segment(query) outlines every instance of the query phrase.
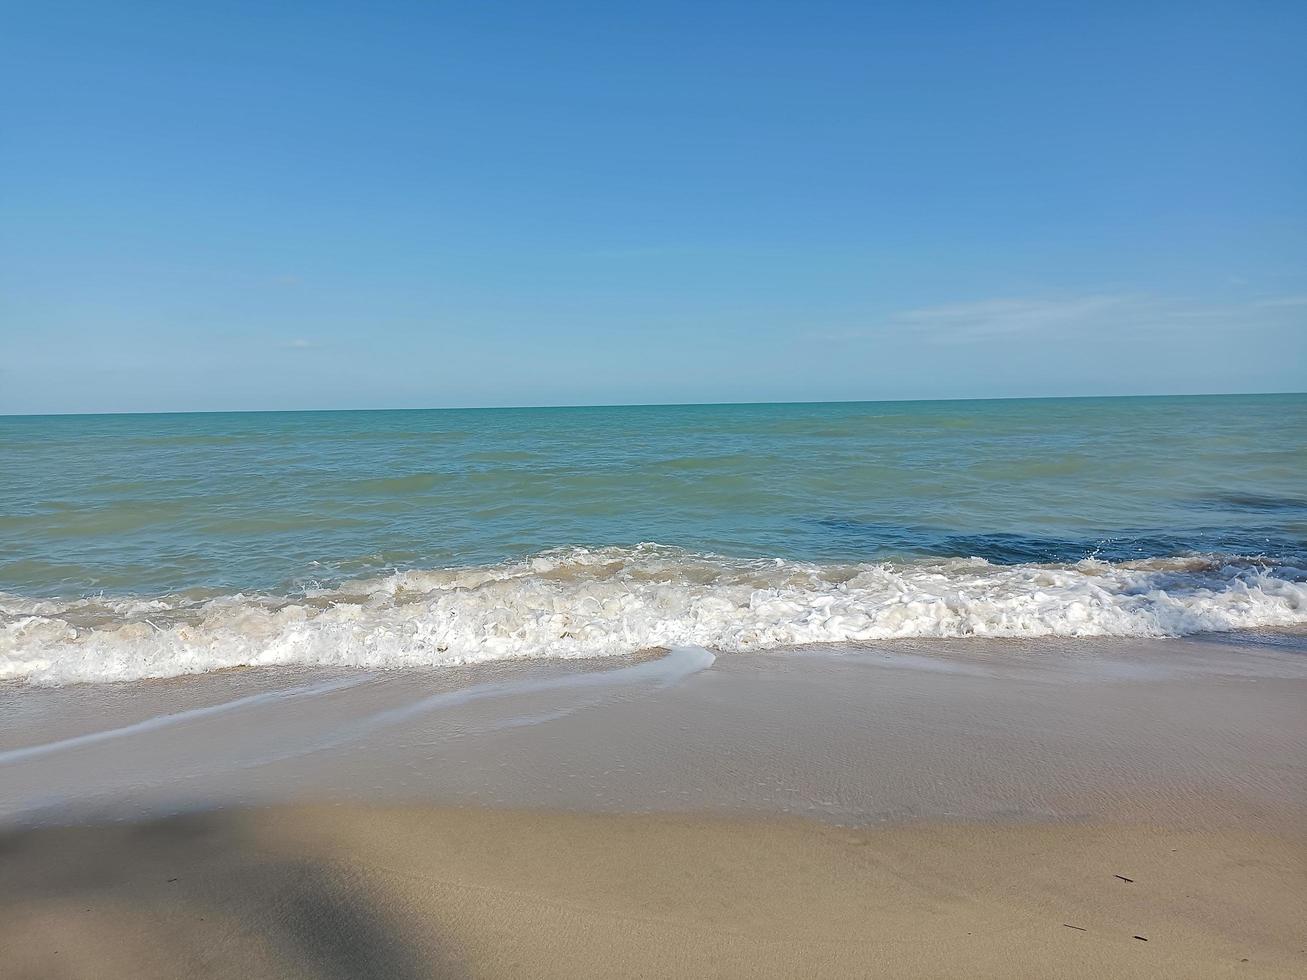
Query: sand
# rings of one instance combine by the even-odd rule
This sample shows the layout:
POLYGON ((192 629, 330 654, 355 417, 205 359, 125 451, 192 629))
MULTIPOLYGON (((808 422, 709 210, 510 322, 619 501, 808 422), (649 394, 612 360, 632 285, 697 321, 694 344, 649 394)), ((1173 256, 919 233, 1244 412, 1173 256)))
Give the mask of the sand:
POLYGON ((178 817, 137 825, 26 831, 4 838, 0 890, 0 949, 7 977, 337 977, 888 976, 905 977, 1300 976, 1307 967, 1303 933, 1302 839, 1241 831, 1178 832, 1135 825, 1017 826, 931 825, 855 831, 808 821, 740 821, 698 816, 586 814, 493 809, 320 807, 263 809, 178 817))
POLYGON ((874 650, 544 666, 386 675, 246 672, 109 688, 0 691, 0 938, 0 977, 219 977, 1298 976, 1307 973, 1307 664, 1300 636, 1132 643, 888 645, 874 650))

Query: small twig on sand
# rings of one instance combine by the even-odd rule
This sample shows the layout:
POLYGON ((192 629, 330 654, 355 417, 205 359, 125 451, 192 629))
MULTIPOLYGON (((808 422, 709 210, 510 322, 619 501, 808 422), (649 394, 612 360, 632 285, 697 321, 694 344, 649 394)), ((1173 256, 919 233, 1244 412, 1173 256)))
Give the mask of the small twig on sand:
POLYGON ((1113 876, 1127 883, 1133 883, 1134 879, 1117 874, 1113 876))

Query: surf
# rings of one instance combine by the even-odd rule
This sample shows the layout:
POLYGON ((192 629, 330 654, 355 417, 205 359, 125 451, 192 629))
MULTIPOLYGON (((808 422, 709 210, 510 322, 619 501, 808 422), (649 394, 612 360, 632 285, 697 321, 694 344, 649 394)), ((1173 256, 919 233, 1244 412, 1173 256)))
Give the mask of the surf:
POLYGON ((1237 556, 1197 555, 1114 562, 995 564, 981 558, 945 558, 903 562, 815 562, 773 558, 734 558, 645 544, 630 548, 566 548, 507 562, 399 572, 296 593, 99 597, 70 600, 0 596, 0 680, 41 685, 164 678, 233 668, 292 665, 376 669, 426 668, 514 660, 621 656, 655 648, 696 647, 727 653, 904 638, 1158 637, 1307 624, 1307 572, 1294 566, 1237 556))

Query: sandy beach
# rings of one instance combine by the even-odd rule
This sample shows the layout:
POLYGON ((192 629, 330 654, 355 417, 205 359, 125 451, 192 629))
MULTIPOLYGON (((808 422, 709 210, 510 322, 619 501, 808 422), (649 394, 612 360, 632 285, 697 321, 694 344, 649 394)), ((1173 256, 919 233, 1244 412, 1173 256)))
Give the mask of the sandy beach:
POLYGON ((1307 978, 1307 140, 1302 123, 1307 3, 1032 4, 916 3, 290 3, 25 3, 6 6, 0 60, 5 201, 0 239, 0 980, 475 980, 1307 978))
POLYGON ((247 977, 616 976, 1293 976, 1303 967, 1301 838, 1243 829, 1186 832, 1138 825, 970 826, 943 824, 861 830, 791 820, 745 821, 699 816, 586 814, 462 808, 364 808, 348 807, 250 810, 180 817, 134 825, 35 831, 5 838, 1 936, 8 977, 247 977))
POLYGON ((741 657, 682 651, 605 663, 509 665, 497 670, 352 673, 244 671, 126 685, 10 690, 0 760, 6 830, 0 845, 0 946, 9 976, 30 977, 308 976, 1294 976, 1307 965, 1300 925, 1307 900, 1306 722, 1301 711, 1307 672, 1299 635, 1131 642, 925 643, 741 657))

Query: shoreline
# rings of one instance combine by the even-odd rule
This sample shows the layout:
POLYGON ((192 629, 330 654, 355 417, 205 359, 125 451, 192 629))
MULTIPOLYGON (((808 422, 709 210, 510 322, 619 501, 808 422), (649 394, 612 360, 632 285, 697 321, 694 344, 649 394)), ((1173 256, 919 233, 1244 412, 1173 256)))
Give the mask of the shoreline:
POLYGON ((778 654, 713 655, 690 649, 656 657, 393 672, 261 670, 122 684, 0 691, 0 949, 9 973, 21 977, 300 976, 847 976, 878 970, 897 976, 1295 976, 1307 966, 1297 913, 1307 901, 1307 639, 1286 634, 1151 641, 915 641, 778 654))
POLYGON ((0 825, 140 817, 213 807, 312 803, 486 805, 587 811, 696 811, 741 816, 805 816, 851 825, 936 821, 1123 820, 1169 812, 1177 820, 1221 819, 1211 801, 1262 808, 1269 819, 1289 826, 1307 814, 1306 635, 1235 638, 1226 636, 1155 641, 906 641, 867 648, 717 656, 690 647, 661 656, 398 671, 268 669, 109 685, 0 689, 0 825))

